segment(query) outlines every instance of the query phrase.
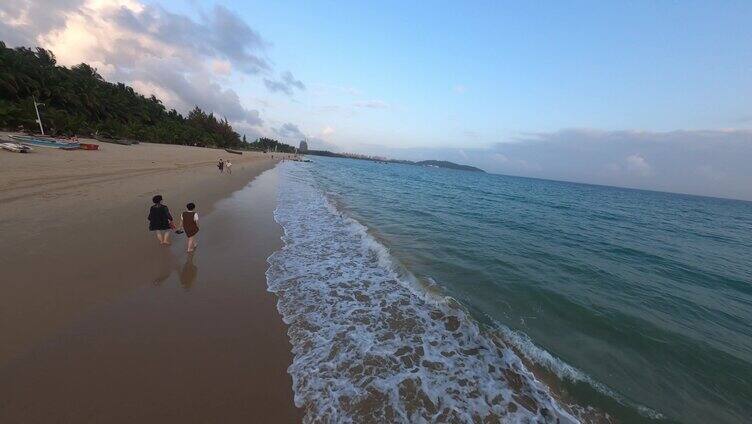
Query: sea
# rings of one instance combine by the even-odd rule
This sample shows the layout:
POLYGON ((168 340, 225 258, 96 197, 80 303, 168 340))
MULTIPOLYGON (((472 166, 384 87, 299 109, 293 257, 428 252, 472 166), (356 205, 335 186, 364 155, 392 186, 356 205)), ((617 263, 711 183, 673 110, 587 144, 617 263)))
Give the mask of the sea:
POLYGON ((313 163, 286 162, 279 166, 278 206, 274 217, 284 230, 283 247, 269 258, 268 287, 278 298, 278 308, 288 326, 294 359, 290 367, 296 404, 305 411, 305 422, 378 423, 579 423, 752 423, 752 202, 525 178, 437 168, 336 158, 312 157, 313 163))

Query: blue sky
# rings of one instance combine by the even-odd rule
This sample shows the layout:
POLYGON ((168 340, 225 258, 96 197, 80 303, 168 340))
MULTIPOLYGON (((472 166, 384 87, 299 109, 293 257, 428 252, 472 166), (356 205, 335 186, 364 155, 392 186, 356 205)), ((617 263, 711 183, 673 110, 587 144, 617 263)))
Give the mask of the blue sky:
POLYGON ((609 2, 529 2, 522 4, 448 2, 444 3, 394 2, 365 7, 361 2, 329 2, 325 4, 248 3, 235 10, 274 44, 269 52, 277 65, 290 69, 312 89, 295 99, 308 107, 339 105, 348 101, 347 94, 315 89, 336 87, 356 89, 362 99, 380 101, 389 107, 351 116, 335 114, 299 118, 313 132, 316 126, 330 125, 343 133, 333 139, 346 146, 349 139, 367 143, 408 146, 479 146, 501 141, 518 133, 554 131, 564 128, 633 129, 659 131, 750 127, 752 115, 752 2, 736 3, 648 2, 632 5, 609 2))
POLYGON ((314 147, 411 159, 437 158, 473 164, 499 173, 752 199, 752 171, 743 158, 752 156, 752 2, 715 1, 585 2, 242 2, 118 0, 8 0, 0 4, 0 39, 11 45, 39 45, 53 50, 62 66, 91 62, 107 80, 126 82, 145 94, 156 94, 168 106, 184 112, 196 105, 228 118, 237 130, 250 138, 267 135, 294 144, 305 136, 314 147))

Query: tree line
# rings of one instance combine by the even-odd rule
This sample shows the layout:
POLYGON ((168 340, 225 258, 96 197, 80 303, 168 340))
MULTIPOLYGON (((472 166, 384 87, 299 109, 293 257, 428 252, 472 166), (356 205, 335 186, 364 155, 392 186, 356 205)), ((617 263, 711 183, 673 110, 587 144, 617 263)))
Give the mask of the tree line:
POLYGON ((41 48, 32 49, 25 47, 9 48, 0 40, 0 128, 13 131, 39 131, 33 101, 45 104, 39 107, 46 133, 62 136, 88 136, 97 135, 119 138, 129 138, 147 142, 204 146, 209 147, 272 150, 295 152, 293 147, 275 140, 262 138, 250 143, 236 132, 225 118, 217 118, 213 113, 206 113, 197 106, 184 117, 174 109, 168 110, 154 94, 148 97, 138 93, 131 87, 122 83, 109 83, 96 70, 84 62, 70 68, 58 66, 54 55, 51 51, 41 48))
POLYGON ((252 149, 259 150, 275 152, 294 153, 296 152, 296 149, 292 146, 285 144, 273 139, 263 137, 258 139, 254 142, 249 144, 252 149))

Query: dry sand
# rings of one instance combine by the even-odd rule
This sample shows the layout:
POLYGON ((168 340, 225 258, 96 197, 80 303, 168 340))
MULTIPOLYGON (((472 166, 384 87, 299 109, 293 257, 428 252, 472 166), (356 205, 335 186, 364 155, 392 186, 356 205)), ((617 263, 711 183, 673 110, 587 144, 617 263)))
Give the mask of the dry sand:
POLYGON ((275 309, 275 298, 265 291, 266 257, 280 246, 281 231, 273 220, 276 182, 275 161, 263 154, 233 155, 220 150, 152 144, 125 146, 100 143, 100 151, 64 151, 40 148, 28 155, 0 152, 0 422, 297 422, 302 415, 293 405, 291 381, 286 369, 291 360, 285 327, 275 309), (176 217, 188 201, 196 202, 201 216, 200 246, 192 258, 184 254, 184 237, 176 237, 171 248, 160 247, 147 228, 146 216, 152 195, 160 193, 176 217), (219 156, 233 161, 233 175, 219 174, 215 164, 219 156))

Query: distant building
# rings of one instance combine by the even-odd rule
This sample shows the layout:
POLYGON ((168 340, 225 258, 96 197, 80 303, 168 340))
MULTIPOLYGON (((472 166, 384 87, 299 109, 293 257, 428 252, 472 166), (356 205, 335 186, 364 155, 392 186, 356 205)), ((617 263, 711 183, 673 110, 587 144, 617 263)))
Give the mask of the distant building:
POLYGON ((300 152, 307 152, 308 150, 308 146, 306 141, 304 140, 300 142, 299 149, 300 152))

